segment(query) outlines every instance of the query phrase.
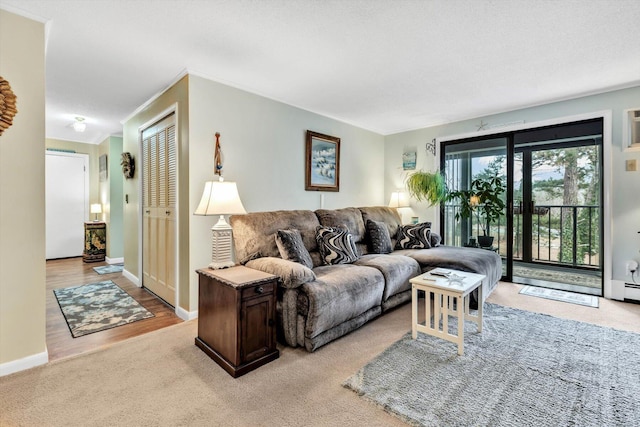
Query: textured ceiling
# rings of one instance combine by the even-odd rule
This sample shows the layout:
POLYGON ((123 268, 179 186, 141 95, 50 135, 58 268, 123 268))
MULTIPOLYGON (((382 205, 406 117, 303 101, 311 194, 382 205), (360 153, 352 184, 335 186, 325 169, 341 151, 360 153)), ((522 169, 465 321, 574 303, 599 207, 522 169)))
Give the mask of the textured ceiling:
POLYGON ((390 134, 640 84, 640 1, 636 0, 523 0, 434 0, 428 1, 388 0, 171 0, 0 0, 0 8, 48 23, 46 70, 46 131, 49 138, 98 143, 109 135, 121 135, 121 121, 186 71, 383 134, 390 134), (75 115, 87 116, 87 131, 76 133, 70 127, 75 115))

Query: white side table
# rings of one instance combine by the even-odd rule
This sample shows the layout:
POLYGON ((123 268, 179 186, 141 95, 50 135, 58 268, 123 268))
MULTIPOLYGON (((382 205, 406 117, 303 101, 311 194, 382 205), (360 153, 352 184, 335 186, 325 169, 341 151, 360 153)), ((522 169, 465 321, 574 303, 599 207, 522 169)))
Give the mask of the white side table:
POLYGON ((458 282, 450 283, 447 278, 426 273, 411 279, 412 287, 412 338, 417 339, 417 333, 422 332, 458 344, 458 355, 464 355, 464 324, 465 318, 476 323, 478 328, 478 332, 482 333, 482 281, 487 277, 483 275, 447 269, 438 269, 444 270, 463 278, 458 282), (418 323, 418 291, 425 291, 424 305, 425 311, 425 321, 424 325, 418 323), (478 287, 478 306, 477 315, 471 315, 469 309, 469 294, 478 287), (449 333, 448 328, 449 315, 458 317, 457 335, 449 333), (431 313, 431 294, 433 294, 433 313, 431 313), (454 300, 457 300, 455 309, 454 300), (442 320, 442 328, 439 327, 442 320))

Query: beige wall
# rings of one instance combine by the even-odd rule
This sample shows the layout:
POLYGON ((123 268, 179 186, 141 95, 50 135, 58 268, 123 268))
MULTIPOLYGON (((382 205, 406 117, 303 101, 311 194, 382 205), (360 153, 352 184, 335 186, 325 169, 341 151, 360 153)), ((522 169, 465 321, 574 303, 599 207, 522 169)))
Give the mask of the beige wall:
MULTIPOLYGON (((280 209, 316 209, 322 206, 329 208, 384 204, 384 136, 196 76, 191 75, 184 78, 125 123, 123 150, 133 153, 140 160, 138 133, 142 125, 160 117, 161 113, 176 104, 178 109, 178 222, 179 226, 178 307, 187 312, 195 312, 197 308, 197 276, 194 270, 206 266, 211 260, 211 228, 218 218, 193 216, 205 182, 214 178, 213 169, 214 133, 220 131, 224 162, 224 175, 226 179, 236 181, 244 205, 249 212, 280 209), (334 193, 304 191, 304 151, 306 130, 312 130, 341 138, 341 173, 340 192, 334 193)), ((129 203, 124 207, 125 269, 140 279, 138 250, 140 224, 139 173, 136 178, 124 182, 124 193, 129 195, 129 203)))
POLYGON ((194 270, 206 266, 211 260, 211 228, 217 221, 216 217, 193 216, 206 181, 213 179, 214 133, 219 132, 224 161, 223 173, 226 180, 237 182, 239 194, 247 212, 286 209, 318 209, 322 206, 329 209, 353 206, 367 206, 384 204, 384 136, 332 119, 196 76, 191 75, 189 82, 189 118, 190 134, 189 183, 188 192, 189 206, 186 210, 187 219, 190 224, 190 262, 188 270, 189 282, 191 310, 197 310, 197 276, 194 270), (340 192, 327 192, 305 191, 304 177, 305 169, 305 141, 306 129, 341 138, 340 169, 340 192))
MULTIPOLYGON (((189 143, 188 76, 187 75, 156 99, 151 102, 141 111, 126 121, 123 131, 123 151, 131 153, 135 159, 137 167, 134 178, 123 181, 123 189, 124 197, 128 197, 129 202, 124 204, 123 217, 125 271, 141 280, 139 250, 140 224, 141 214, 140 181, 141 161, 139 137, 139 132, 143 126, 152 124, 171 108, 177 108, 178 178, 178 194, 188 194, 188 180, 181 177, 188 176, 189 143)), ((178 239, 179 261, 178 281, 188 282, 188 265, 189 243, 188 235, 189 223, 188 219, 179 221, 178 239)), ((178 218, 188 217, 188 198, 183 199, 179 195, 178 204, 178 218)), ((189 310, 188 295, 188 287, 181 287, 177 305, 189 310)))
POLYGON ((0 136, 0 373, 10 373, 18 364, 22 370, 30 365, 46 362, 45 247, 45 171, 44 167, 45 133, 45 80, 44 25, 0 9, 0 75, 9 81, 17 98, 17 113, 12 126, 0 136))

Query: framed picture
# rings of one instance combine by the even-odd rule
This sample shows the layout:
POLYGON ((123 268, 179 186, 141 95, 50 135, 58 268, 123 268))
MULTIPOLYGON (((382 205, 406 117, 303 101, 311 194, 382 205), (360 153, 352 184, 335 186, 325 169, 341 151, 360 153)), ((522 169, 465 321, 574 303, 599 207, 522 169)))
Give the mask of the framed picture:
POLYGON ((416 166, 416 161, 417 155, 416 151, 413 151, 409 152, 404 152, 402 157, 403 161, 403 170, 415 170, 416 166))
POLYGON ((307 130, 306 137, 306 160, 305 183, 305 190, 310 191, 339 191, 340 153, 340 138, 322 134, 307 130))
POLYGON ((104 154, 99 157, 99 180, 102 181, 106 181, 108 176, 107 167, 107 154, 104 154))

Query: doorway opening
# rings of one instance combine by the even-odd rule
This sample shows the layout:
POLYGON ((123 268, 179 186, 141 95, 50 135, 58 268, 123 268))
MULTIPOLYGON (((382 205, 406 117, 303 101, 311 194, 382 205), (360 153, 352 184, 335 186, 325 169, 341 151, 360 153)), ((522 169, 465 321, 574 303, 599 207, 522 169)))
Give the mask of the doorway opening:
MULTIPOLYGON (((449 188, 455 190, 468 189, 472 180, 499 177, 506 183, 505 209, 499 220, 491 224, 494 245, 485 249, 498 251, 503 260, 503 279, 513 282, 602 296, 603 292, 603 180, 602 142, 603 138, 603 119, 594 119, 538 128, 444 142, 442 148, 441 168, 445 171, 449 188)), ((456 222, 455 216, 460 207, 448 201, 442 208, 442 232, 445 244, 463 246, 480 234, 481 225, 473 216, 456 222)))

